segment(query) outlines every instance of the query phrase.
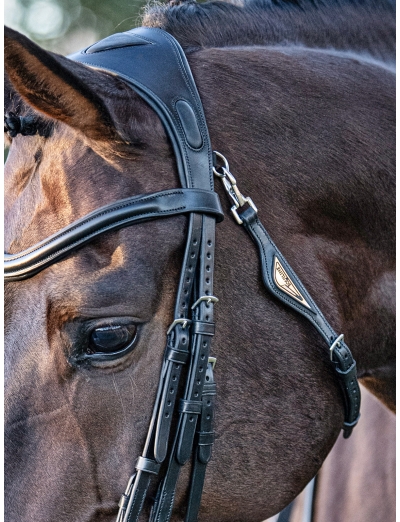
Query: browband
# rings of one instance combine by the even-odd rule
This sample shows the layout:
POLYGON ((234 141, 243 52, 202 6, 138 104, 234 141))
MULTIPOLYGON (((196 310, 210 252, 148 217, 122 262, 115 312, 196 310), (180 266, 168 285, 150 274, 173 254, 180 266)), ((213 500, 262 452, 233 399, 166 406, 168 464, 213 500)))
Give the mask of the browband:
POLYGON ((157 218, 192 212, 196 212, 214 215, 219 223, 224 218, 218 196, 215 192, 196 189, 176 189, 127 198, 100 208, 67 226, 51 236, 31 247, 17 254, 5 254, 5 281, 12 281, 19 280, 31 277, 50 265, 60 260, 78 248, 86 244, 105 232, 129 226, 135 223, 139 223, 157 218))
POLYGON ((238 189, 224 157, 225 167, 221 170, 213 156, 202 104, 185 55, 177 41, 163 30, 143 27, 111 36, 70 57, 74 60, 117 76, 133 88, 155 111, 162 121, 173 146, 182 188, 131 197, 103 207, 80 219, 53 235, 19 254, 5 254, 6 281, 14 281, 30 277, 59 260, 104 232, 117 229, 151 219, 185 213, 189 214, 188 233, 173 320, 168 332, 157 392, 144 449, 136 464, 136 468, 120 501, 117 522, 137 522, 143 507, 151 479, 159 473, 162 463, 168 459, 150 515, 150 522, 169 522, 181 467, 192 457, 191 480, 185 522, 196 522, 203 486, 206 466, 210 459, 214 436, 213 429, 215 389, 213 369, 216 360, 209 356, 212 338, 214 334, 213 306, 218 300, 213 294, 213 276, 215 241, 215 222, 224 219, 218 197, 214 192, 213 175, 219 176, 234 204, 232 211, 237 222, 243 225, 259 248, 264 285, 279 299, 308 318, 330 345, 331 359, 340 378, 345 408, 344 436, 348 438, 359 417, 360 391, 357 383, 355 362, 341 335, 337 336, 288 264, 272 242, 257 216, 257 210, 250 198, 244 198, 238 189), (181 379, 184 384, 183 395, 175 409, 181 379), (170 435, 173 417, 177 420, 173 441, 170 435))

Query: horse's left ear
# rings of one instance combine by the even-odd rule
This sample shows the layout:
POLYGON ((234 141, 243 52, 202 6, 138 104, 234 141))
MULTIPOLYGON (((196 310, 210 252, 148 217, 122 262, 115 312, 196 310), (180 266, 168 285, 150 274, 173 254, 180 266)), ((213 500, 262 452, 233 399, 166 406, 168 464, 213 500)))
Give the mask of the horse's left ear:
POLYGON ((5 67, 8 77, 18 94, 33 108, 54 119, 59 120, 81 131, 90 138, 100 140, 119 139, 104 99, 97 93, 104 92, 108 82, 114 81, 105 75, 43 49, 21 34, 9 28, 5 28, 5 67))

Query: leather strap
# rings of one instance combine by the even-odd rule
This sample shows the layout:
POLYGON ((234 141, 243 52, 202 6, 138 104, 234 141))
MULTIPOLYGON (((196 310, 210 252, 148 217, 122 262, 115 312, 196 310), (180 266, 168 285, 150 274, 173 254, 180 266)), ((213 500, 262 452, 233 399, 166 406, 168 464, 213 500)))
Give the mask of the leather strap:
POLYGON ((323 315, 299 279, 275 245, 260 221, 255 208, 249 207, 239 214, 245 228, 259 249, 262 273, 264 284, 268 290, 280 300, 307 318, 319 332, 330 347, 334 345, 331 351, 331 358, 338 376, 345 407, 345 413, 343 427, 343 435, 345 439, 349 437, 360 416, 360 406, 361 396, 356 374, 356 364, 348 347, 343 340, 334 344, 338 336, 323 315))
POLYGON ((208 190, 190 189, 175 189, 149 194, 131 197, 100 208, 67 226, 51 236, 31 247, 17 254, 5 254, 5 281, 19 280, 31 277, 50 265, 58 261, 103 233, 153 219, 186 213, 195 212, 209 213, 216 216, 219 222, 223 219, 223 214, 217 194, 208 190))
POLYGON ((180 45, 171 35, 160 29, 140 27, 126 32, 113 35, 79 52, 69 56, 69 58, 97 69, 103 70, 117 76, 131 86, 156 112, 162 121, 171 140, 176 158, 182 186, 213 190, 212 151, 202 104, 186 57, 180 45))

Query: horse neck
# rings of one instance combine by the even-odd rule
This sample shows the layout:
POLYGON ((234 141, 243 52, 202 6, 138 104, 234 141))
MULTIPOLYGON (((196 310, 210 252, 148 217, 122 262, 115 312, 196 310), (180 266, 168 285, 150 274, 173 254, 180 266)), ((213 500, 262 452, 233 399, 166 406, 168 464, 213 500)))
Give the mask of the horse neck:
MULTIPOLYGON (((393 74, 367 63, 356 66, 349 60, 308 50, 236 49, 205 50, 189 58, 201 92, 214 148, 226 155, 243 193, 253 198, 259 209, 259 214, 277 245, 291 264, 336 330, 344 333, 356 358, 360 373, 369 387, 389 405, 393 406, 394 318, 393 286, 394 282, 394 230, 391 224, 394 210, 394 165, 386 144, 392 141, 393 122, 392 101, 389 94, 393 81, 393 74), (380 125, 380 136, 374 131, 380 125), (373 85, 377 96, 371 95, 373 85)), ((238 226, 234 230, 239 266, 248 266, 249 251, 255 256, 254 249, 238 226)), ((252 283, 244 275, 243 290, 252 283)), ((222 236, 222 241, 228 243, 233 238, 222 236)))

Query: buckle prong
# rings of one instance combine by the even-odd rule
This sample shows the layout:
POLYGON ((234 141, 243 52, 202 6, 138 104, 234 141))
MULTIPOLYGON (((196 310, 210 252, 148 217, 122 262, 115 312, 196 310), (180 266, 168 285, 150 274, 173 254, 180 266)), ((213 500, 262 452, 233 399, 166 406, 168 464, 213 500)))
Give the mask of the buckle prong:
POLYGON ((181 324, 183 329, 185 329, 188 324, 192 321, 186 318, 178 318, 180 319, 176 319, 172 322, 167 331, 167 334, 168 336, 177 324, 181 324))
POLYGON ((216 303, 220 300, 217 298, 218 297, 205 295, 206 296, 201 296, 192 306, 191 308, 192 310, 196 308, 201 302, 206 301, 208 305, 209 304, 212 302, 212 303, 216 303))

